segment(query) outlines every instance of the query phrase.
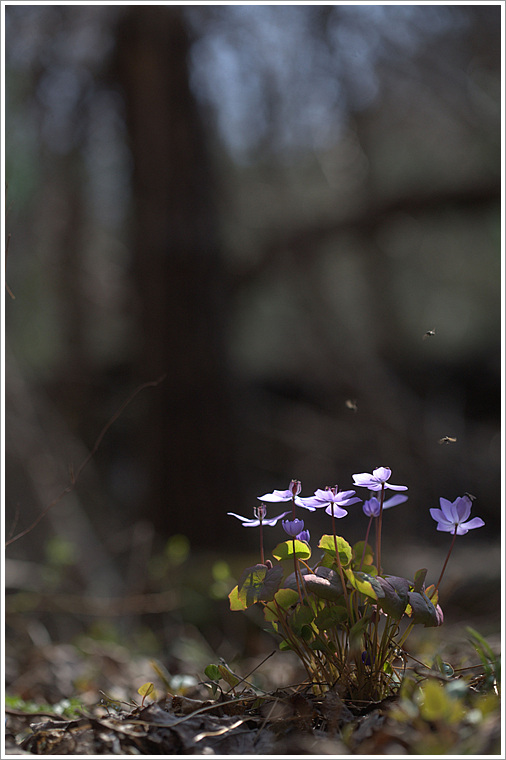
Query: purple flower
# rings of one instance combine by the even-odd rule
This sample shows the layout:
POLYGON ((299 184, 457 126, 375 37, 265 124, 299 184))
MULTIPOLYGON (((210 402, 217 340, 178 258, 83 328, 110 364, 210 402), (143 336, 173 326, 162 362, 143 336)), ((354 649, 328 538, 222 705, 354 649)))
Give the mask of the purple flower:
POLYGON ((287 534, 293 538, 295 538, 303 531, 304 527, 304 521, 302 520, 296 519, 291 521, 289 520, 283 520, 282 524, 283 528, 287 534))
POLYGON ((261 523, 262 525, 275 526, 279 519, 290 513, 286 511, 274 517, 265 520, 266 514, 266 508, 264 504, 254 508, 255 519, 251 519, 244 517, 232 512, 228 512, 227 514, 233 516, 242 521, 242 525, 245 527, 258 527, 261 523))
POLYGON ((304 542, 309 545, 310 539, 310 534, 309 530, 303 530, 303 531, 299 533, 296 537, 297 540, 304 542))
POLYGON ((361 501, 359 498, 355 497, 355 490, 343 491, 338 491, 338 486, 324 489, 317 489, 313 497, 305 498, 301 499, 302 504, 305 508, 313 510, 316 508, 325 508, 326 513, 338 518, 342 518, 348 514, 346 510, 341 508, 352 504, 361 501))
POLYGON ((407 486, 392 485, 387 482, 391 475, 391 468, 383 467, 378 468, 374 469, 372 475, 368 473, 353 474, 354 484, 355 485, 368 488, 372 491, 380 491, 383 487, 393 490, 402 491, 407 490, 407 486))
POLYGON ((434 508, 430 509, 430 513, 433 519, 438 523, 437 530, 447 532, 456 533, 456 535, 465 535, 469 530, 481 527, 486 523, 480 518, 476 517, 468 521, 472 505, 471 499, 467 496, 459 497, 453 502, 441 497, 440 502, 441 509, 434 508))
POLYGON ((303 506, 302 501, 298 496, 301 490, 301 482, 293 479, 290 483, 289 488, 283 491, 275 490, 271 493, 269 493, 257 498, 262 501, 273 502, 278 502, 293 501, 298 506, 303 506))
MULTIPOLYGON (((380 500, 373 495, 369 500, 365 501, 362 508, 365 515, 369 517, 378 517, 380 513, 380 500)), ((408 497, 400 494, 399 495, 395 495, 384 501, 383 506, 383 510, 387 509, 407 501, 408 497)))

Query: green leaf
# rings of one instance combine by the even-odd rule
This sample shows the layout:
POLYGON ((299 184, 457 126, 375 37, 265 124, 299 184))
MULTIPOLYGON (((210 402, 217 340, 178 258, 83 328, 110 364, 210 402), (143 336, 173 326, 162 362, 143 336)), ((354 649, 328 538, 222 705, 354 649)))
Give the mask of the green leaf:
POLYGON ((324 608, 317 616, 315 622, 319 630, 324 631, 334 627, 339 626, 348 619, 348 612, 344 606, 338 605, 324 608))
POLYGON ((295 550, 295 557, 304 560, 311 558, 311 549, 306 543, 296 539, 293 541, 288 541, 278 544, 272 552, 273 557, 280 561, 286 560, 294 557, 294 548, 295 550))
POLYGON ((330 647, 321 637, 318 636, 309 644, 310 648, 316 651, 321 651, 327 654, 332 654, 332 651, 330 647))
POLYGON ((317 567, 315 574, 309 574, 304 577, 305 584, 308 590, 313 593, 318 597, 330 601, 336 601, 339 597, 343 595, 343 587, 338 573, 329 568, 323 567, 317 567))
POLYGON ((269 601, 273 599, 281 581, 283 574, 283 570, 280 566, 270 568, 266 565, 258 564, 248 568, 243 572, 238 584, 237 591, 234 588, 229 595, 231 609, 245 609, 259 601, 269 601))
POLYGON ((362 570, 366 570, 364 566, 368 566, 373 565, 374 557, 373 549, 368 543, 366 546, 364 541, 360 541, 355 543, 353 547, 354 563, 358 568, 363 558, 362 566, 362 570))
MULTIPOLYGON (((331 568, 319 566, 314 572, 310 572, 307 568, 301 568, 301 574, 303 577, 303 582, 299 580, 302 589, 313 593, 319 598, 331 601, 336 601, 343 593, 342 583, 337 572, 331 568)), ((295 573, 291 573, 285 580, 284 585, 287 588, 298 590, 297 581, 295 573)))
POLYGON ((292 614, 289 618, 290 627, 299 635, 303 627, 312 622, 314 615, 313 611, 308 607, 304 605, 298 605, 292 614))
POLYGON ((458 723, 465 716, 465 709, 462 701, 451 696, 439 682, 435 680, 429 680, 421 689, 417 700, 419 703, 420 714, 423 719, 430 722, 442 723, 442 725, 458 723))
POLYGON ((488 659, 492 662, 494 662, 496 658, 490 646, 484 637, 477 631, 470 626, 466 626, 465 630, 469 634, 471 638, 471 642, 479 655, 483 659, 480 655, 485 654, 488 659))
POLYGON ((238 587, 236 585, 231 591, 228 596, 230 604, 230 608, 232 611, 245 610, 248 606, 245 602, 239 595, 238 587))
POLYGON ((274 600, 265 605, 264 612, 265 620, 269 622, 278 620, 280 614, 278 608, 282 614, 299 601, 299 597, 298 592, 288 588, 282 588, 277 591, 274 597, 274 600))
POLYGON ((218 666, 214 664, 210 664, 205 668, 204 672, 207 677, 212 681, 219 681, 221 678, 221 674, 220 670, 218 666))
POLYGON ((350 630, 350 640, 357 637, 361 636, 364 631, 368 625, 370 620, 370 615, 364 615, 354 624, 350 630))
POLYGON ((436 610, 434 606, 423 591, 419 592, 413 592, 408 592, 409 608, 406 608, 406 613, 410 615, 413 623, 417 624, 419 623, 424 625, 424 627, 434 627, 438 626, 438 619, 436 610))
POLYGON ((375 600, 383 598, 384 594, 382 587, 375 577, 363 572, 353 571, 348 568, 345 572, 348 579, 353 588, 354 588, 361 593, 375 600))
POLYGON ((422 569, 415 572, 414 582, 414 586, 413 590, 418 593, 423 590, 423 588, 427 572, 427 569, 422 569))
POLYGON ((144 701, 147 696, 154 695, 153 698, 155 698, 154 692, 155 692, 154 684, 152 682, 148 682, 141 686, 138 690, 138 694, 142 696, 142 702, 144 705, 144 701))
MULTIPOLYGON (((362 567, 362 572, 363 572, 374 577, 378 575, 377 568, 373 565, 368 565, 364 564, 362 567)), ((354 565, 355 567, 355 562, 354 565)))
MULTIPOLYGON (((351 562, 352 554, 352 549, 349 543, 343 538, 338 536, 336 539, 340 562, 343 567, 345 567, 351 562)), ((335 558, 336 554, 335 549, 334 536, 326 534, 322 536, 318 546, 331 556, 335 558)))
POLYGON ((152 682, 148 682, 144 684, 137 690, 139 694, 140 695, 144 697, 149 695, 150 694, 154 691, 154 685, 152 682))
POLYGON ((218 668, 222 678, 233 688, 241 681, 226 665, 220 664, 218 668))
POLYGON ((410 582, 404 578, 396 576, 387 575, 376 579, 381 586, 384 593, 384 597, 378 600, 378 604, 383 611, 388 615, 397 619, 401 617, 405 610, 408 603, 408 594, 410 586, 410 582))

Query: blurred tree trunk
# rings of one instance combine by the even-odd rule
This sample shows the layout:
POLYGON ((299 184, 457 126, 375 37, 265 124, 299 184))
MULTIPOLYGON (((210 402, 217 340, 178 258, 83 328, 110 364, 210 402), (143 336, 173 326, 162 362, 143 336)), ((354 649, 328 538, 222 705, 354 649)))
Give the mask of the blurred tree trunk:
POLYGON ((140 433, 139 454, 143 459, 148 488, 142 508, 162 534, 185 533, 195 543, 215 545, 220 539, 227 509, 237 506, 228 500, 234 484, 234 461, 228 373, 224 343, 228 306, 226 277, 220 256, 212 198, 213 184, 200 117, 189 86, 188 63, 189 41, 178 7, 141 6, 127 8, 118 26, 114 72, 125 98, 126 116, 133 159, 134 226, 132 244, 142 342, 136 374, 139 382, 167 375, 160 387, 150 395, 140 433))

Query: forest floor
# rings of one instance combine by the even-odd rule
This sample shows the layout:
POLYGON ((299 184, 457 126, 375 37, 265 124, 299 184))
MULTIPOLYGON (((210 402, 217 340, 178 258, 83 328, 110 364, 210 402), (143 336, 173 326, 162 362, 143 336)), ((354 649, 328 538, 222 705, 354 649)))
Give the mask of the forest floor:
MULTIPOLYGON (((499 600, 500 578, 487 576, 472 584, 459 566, 447 584, 444 624, 437 628, 415 627, 404 648, 407 658, 400 692, 378 703, 351 702, 336 689, 316 695, 293 652, 280 652, 275 638, 264 630, 263 615, 256 619, 253 608, 245 614, 230 611, 225 588, 213 598, 205 578, 213 578, 214 557, 198 567, 194 580, 185 564, 178 579, 172 569, 173 589, 167 591, 161 583, 158 592, 130 598, 131 609, 93 609, 87 596, 13 586, 6 599, 6 697, 5 754, 10 756, 43 755, 281 755, 297 757, 301 755, 500 755, 502 750, 500 684, 501 618, 499 600), (211 681, 204 670, 224 657, 240 681, 233 687, 225 680, 211 681)), ((489 559, 474 565, 485 572, 491 563, 489 559)), ((30 573, 34 582, 42 573, 30 573)))
MULTIPOLYGON (((189 674, 171 678, 160 662, 132 656, 125 648, 117 644, 82 639, 79 645, 48 645, 33 650, 20 678, 6 697, 6 754, 10 756, 43 755, 245 755, 398 755, 402 756, 440 754, 467 755, 499 755, 501 751, 501 712, 498 678, 498 660, 485 657, 450 634, 446 653, 456 666, 450 677, 434 668, 407 667, 405 682, 399 693, 378 703, 357 704, 341 698, 337 689, 317 696, 309 684, 303 682, 268 691, 255 684, 253 675, 232 688, 224 682, 212 684, 203 674, 201 681, 189 674), (47 703, 30 700, 29 696, 54 695, 47 703), (150 672, 156 687, 146 687, 145 678, 150 672)), ((287 653, 277 652, 263 663, 266 683, 277 675, 287 653)), ((490 650, 499 651, 499 637, 489 637, 490 650)), ((297 673, 288 655, 285 676, 297 673)), ((429 661, 422 651, 420 663, 429 661)))

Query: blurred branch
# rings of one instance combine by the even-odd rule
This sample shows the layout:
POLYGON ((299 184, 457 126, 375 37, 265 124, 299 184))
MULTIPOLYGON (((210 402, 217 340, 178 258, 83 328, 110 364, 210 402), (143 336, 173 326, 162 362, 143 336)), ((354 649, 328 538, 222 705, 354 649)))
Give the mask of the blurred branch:
POLYGON ((239 287, 253 279, 261 272, 275 262, 280 252, 289 251, 295 255, 305 255, 310 248, 313 253, 315 246, 321 245, 334 236, 355 231, 363 235, 369 236, 379 227, 392 217, 399 214, 431 214, 450 209, 465 211, 488 206, 501 200, 500 180, 496 182, 468 187, 437 190, 429 193, 416 193, 376 203, 370 203, 344 219, 338 219, 328 222, 317 220, 315 224, 302 226, 294 230, 292 224, 289 229, 273 235, 253 264, 238 274, 235 285, 239 287))
POLYGON ((172 611, 178 608, 180 602, 175 591, 172 589, 162 592, 113 597, 84 596, 80 594, 61 594, 24 591, 18 593, 10 594, 6 610, 8 614, 26 612, 27 608, 31 610, 54 612, 61 611, 69 614, 105 617, 113 617, 131 615, 157 614, 172 611))
POLYGON ((71 472, 70 482, 55 499, 50 502, 29 526, 6 541, 5 545, 6 547, 25 536, 33 530, 54 506, 58 504, 63 498, 74 490, 76 486, 81 474, 92 459, 100 446, 105 435, 109 429, 140 392, 149 387, 155 387, 162 382, 165 376, 163 376, 158 379, 153 381, 148 381, 138 386, 105 425, 97 438, 93 447, 76 472, 71 472))
MULTIPOLYGON (((5 267, 6 269, 9 249, 9 246, 11 238, 11 233, 7 234, 7 239, 5 249, 5 267)), ((12 300, 15 300, 15 296, 6 281, 5 283, 5 287, 8 293, 12 300)))

